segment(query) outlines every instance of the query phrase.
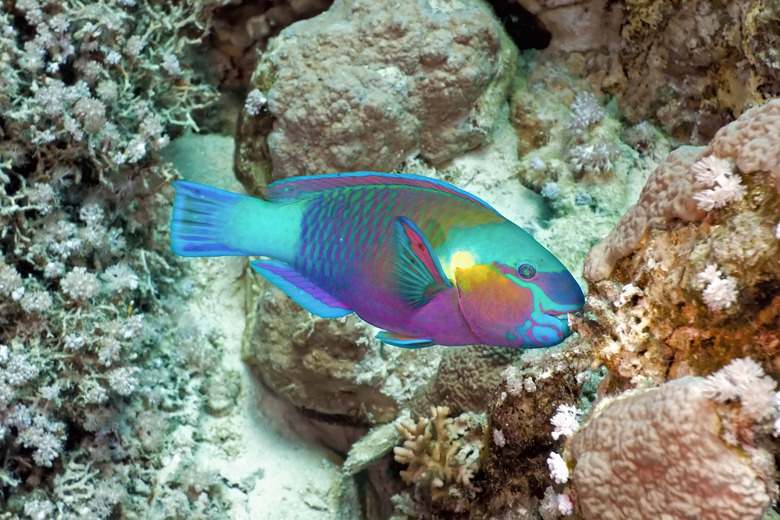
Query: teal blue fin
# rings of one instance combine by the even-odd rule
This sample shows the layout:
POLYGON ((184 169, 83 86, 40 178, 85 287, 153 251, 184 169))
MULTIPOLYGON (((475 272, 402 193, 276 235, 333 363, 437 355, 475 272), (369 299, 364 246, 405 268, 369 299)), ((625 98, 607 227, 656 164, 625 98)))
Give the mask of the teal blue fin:
POLYGON ((435 344, 432 339, 418 338, 388 331, 381 331, 376 336, 376 338, 385 343, 398 347, 410 349, 416 349, 431 346, 435 344))
POLYGON ((444 289, 451 288, 452 284, 443 271, 437 256, 428 240, 415 223, 406 217, 397 217, 393 224, 393 238, 395 242, 395 255, 394 274, 402 299, 414 308, 418 308, 429 302, 435 294, 444 289))
POLYGON ((237 203, 250 197, 187 181, 174 181, 175 193, 171 224, 171 248, 174 253, 185 257, 196 256, 258 255, 257 251, 253 252, 240 250, 230 246, 226 238, 236 231, 230 228, 228 214, 237 203))
POLYGON ((271 260, 257 260, 249 263, 253 268, 307 311, 323 318, 335 318, 344 316, 354 312, 351 308, 328 293, 283 262, 271 260))

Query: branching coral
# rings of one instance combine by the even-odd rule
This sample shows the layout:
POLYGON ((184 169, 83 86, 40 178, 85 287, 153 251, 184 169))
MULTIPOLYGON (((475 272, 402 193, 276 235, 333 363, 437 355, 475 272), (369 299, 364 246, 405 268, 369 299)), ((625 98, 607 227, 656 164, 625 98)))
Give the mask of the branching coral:
POLYGON ((431 417, 419 419, 417 423, 407 419, 398 422, 395 427, 405 440, 402 446, 394 448, 395 460, 409 467, 401 472, 401 476, 406 483, 418 487, 429 488, 432 500, 449 509, 460 511, 467 507, 470 499, 474 498, 479 489, 473 481, 480 467, 480 456, 483 445, 481 438, 484 418, 468 413, 455 418, 449 418, 449 407, 431 407, 431 417))
POLYGON ((39 173, 71 169, 69 175, 77 179, 86 173, 103 177, 137 164, 169 143, 169 131, 182 127, 197 128, 191 114, 192 110, 205 106, 215 98, 212 88, 201 81, 185 63, 187 49, 206 34, 209 14, 218 1, 206 2, 197 7, 191 2, 173 4, 150 1, 108 3, 54 2, 32 0, 12 3, 7 15, 0 8, 0 46, 6 51, 0 60, 0 103, 4 116, 0 155, 39 173), (80 167, 74 167, 73 161, 81 161, 80 167))
MULTIPOLYGON (((173 337, 170 308, 181 273, 166 245, 171 195, 164 186, 176 173, 160 161, 158 152, 182 127, 197 128, 191 112, 213 101, 215 92, 192 69, 189 52, 208 30, 211 11, 220 1, 167 3, 153 0, 82 1, 14 0, 0 4, 0 197, 0 447, 0 494, 16 500, 3 503, 5 514, 42 518, 56 510, 57 518, 104 518, 110 516, 148 517, 151 490, 141 488, 154 479, 163 444, 144 443, 140 417, 181 411, 183 398, 198 388, 172 388, 196 372, 176 361, 166 349, 173 337)), ((194 423, 198 414, 179 420, 194 423)))

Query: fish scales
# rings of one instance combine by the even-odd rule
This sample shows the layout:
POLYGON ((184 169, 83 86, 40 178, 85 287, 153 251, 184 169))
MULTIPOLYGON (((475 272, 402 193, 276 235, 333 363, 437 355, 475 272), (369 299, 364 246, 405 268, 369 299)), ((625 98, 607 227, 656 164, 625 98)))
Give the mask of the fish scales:
POLYGON ((381 282, 362 289, 376 297, 397 301, 399 295, 392 293, 391 273, 387 270, 387 256, 391 247, 389 243, 394 218, 402 215, 414 220, 435 248, 446 239, 446 232, 457 222, 466 222, 470 225, 503 220, 498 215, 478 206, 473 202, 447 193, 415 186, 371 186, 333 187, 308 200, 303 213, 303 222, 300 240, 308 254, 295 259, 295 269, 316 282, 325 290, 340 297, 368 277, 381 282), (355 238, 354 230, 364 230, 378 247, 366 248, 355 238), (349 264, 346 278, 332 276, 336 264, 345 264, 348 257, 354 258, 349 264), (317 254, 320 249, 325 249, 324 254, 317 254))

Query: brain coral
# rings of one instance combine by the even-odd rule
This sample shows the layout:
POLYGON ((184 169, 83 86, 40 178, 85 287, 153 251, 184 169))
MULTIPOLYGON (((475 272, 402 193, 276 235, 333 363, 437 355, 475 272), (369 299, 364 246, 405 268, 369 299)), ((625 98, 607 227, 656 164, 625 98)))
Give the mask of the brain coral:
POLYGON ((613 520, 629 518, 663 518, 669 520, 744 520, 761 518, 773 497, 772 460, 768 453, 752 448, 750 453, 726 444, 720 437, 721 419, 716 405, 707 398, 707 382, 701 378, 686 377, 649 390, 628 393, 600 407, 581 430, 575 433, 570 442, 570 453, 574 463, 573 480, 583 517, 587 520, 613 520))
POLYGON ((488 8, 477 1, 399 2, 364 0, 337 0, 325 14, 289 26, 274 40, 259 64, 252 83, 268 96, 267 114, 256 118, 245 113, 239 127, 237 166, 246 183, 256 186, 263 183, 248 178, 272 170, 274 179, 309 173, 364 170, 391 171, 408 157, 417 153, 431 163, 441 163, 466 150, 482 145, 491 133, 500 106, 505 99, 514 73, 513 64, 518 52, 488 8))

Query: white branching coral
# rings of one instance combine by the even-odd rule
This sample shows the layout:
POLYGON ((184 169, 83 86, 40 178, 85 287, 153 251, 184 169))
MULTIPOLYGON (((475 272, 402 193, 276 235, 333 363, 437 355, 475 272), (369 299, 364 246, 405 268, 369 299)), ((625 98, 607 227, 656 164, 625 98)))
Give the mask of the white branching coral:
POLYGON ((761 421, 776 413, 775 400, 775 392, 776 382, 765 374, 762 366, 750 358, 747 357, 733 360, 726 366, 707 377, 704 392, 708 398, 721 403, 736 401, 740 402, 742 414, 753 421, 761 421))
POLYGON ((407 484, 418 486, 429 487, 433 500, 437 500, 457 511, 464 509, 477 490, 472 483, 473 476, 479 471, 479 459, 483 444, 481 437, 485 417, 467 413, 455 418, 449 418, 449 407, 431 407, 431 418, 420 418, 417 423, 407 419, 403 419, 394 425, 404 439, 403 445, 394 448, 395 460, 409 467, 399 473, 407 484))
POLYGON ((581 413, 575 406, 564 404, 560 404, 555 415, 554 414, 550 421, 555 428, 551 435, 555 441, 561 436, 569 437, 573 432, 579 428, 579 420, 578 418, 581 413))
POLYGON ((268 100, 262 91, 258 89, 254 89, 247 94, 244 106, 244 110, 251 116, 257 116, 266 106, 268 100))
POLYGON ((572 114, 572 119, 566 127, 576 135, 581 135, 591 126, 601 121, 605 115, 605 111, 601 106, 597 97, 593 94, 589 92, 583 92, 578 94, 574 102, 569 106, 572 114))
POLYGON ((566 462, 558 452, 551 452, 547 460, 548 467, 550 471, 550 476, 556 483, 563 484, 567 482, 569 478, 569 470, 566 462))
POLYGON ((63 279, 61 283, 61 288, 63 292, 75 300, 80 301, 88 300, 97 294, 101 286, 97 276, 86 271, 85 267, 74 267, 63 279))
POLYGON ((122 293, 125 289, 134 290, 138 287, 138 277, 126 263, 122 262, 109 266, 101 276, 106 285, 106 289, 111 292, 115 292, 122 293))
POLYGON ((611 171, 613 167, 612 158, 612 153, 607 144, 600 142, 595 144, 583 145, 579 145, 572 148, 569 153, 572 167, 577 174, 582 174, 591 173, 597 175, 603 175, 611 171))
POLYGON ((733 172, 731 164, 726 160, 710 155, 699 160, 692 165, 691 170, 697 181, 708 188, 694 193, 692 197, 696 200, 698 208, 704 211, 710 211, 716 208, 723 207, 729 203, 740 200, 744 197, 746 190, 739 176, 733 172))
POLYGON ((721 271, 713 264, 709 264, 702 272, 697 275, 697 279, 702 285, 706 284, 702 293, 702 299, 710 311, 717 311, 729 308, 736 300, 738 294, 736 281, 733 277, 727 276, 723 277, 721 271))
POLYGON ((574 506, 570 497, 566 494, 557 494, 552 486, 548 486, 545 491, 544 496, 539 505, 538 511, 543 520, 557 520, 563 516, 567 516, 572 514, 574 510, 574 506))

